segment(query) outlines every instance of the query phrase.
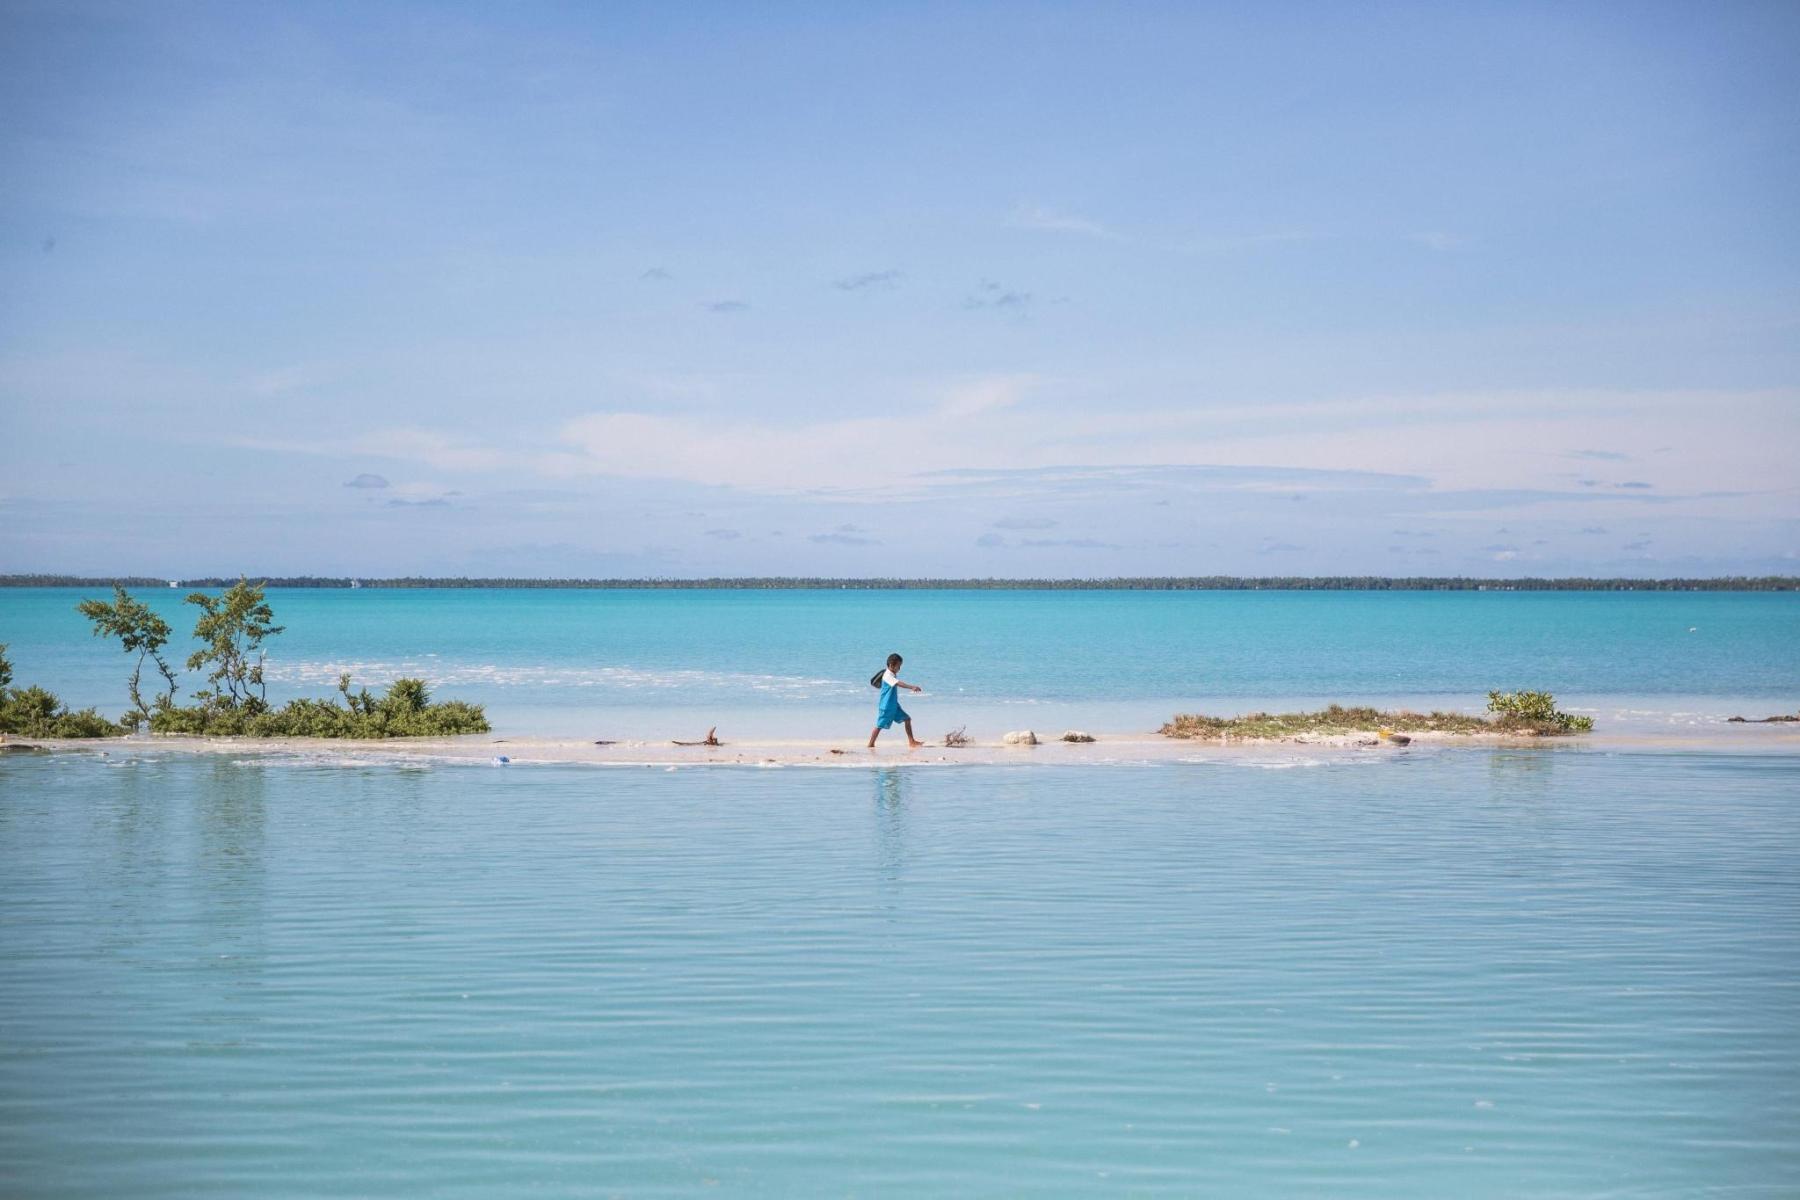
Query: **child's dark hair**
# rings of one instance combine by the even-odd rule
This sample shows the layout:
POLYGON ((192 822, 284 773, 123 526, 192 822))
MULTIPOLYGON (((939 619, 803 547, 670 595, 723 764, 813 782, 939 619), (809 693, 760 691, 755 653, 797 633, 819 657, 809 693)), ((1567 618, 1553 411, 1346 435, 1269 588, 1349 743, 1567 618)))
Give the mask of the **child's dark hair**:
MULTIPOLYGON (((892 653, 887 657, 885 670, 896 670, 903 662, 902 656, 897 653, 892 653)), ((881 687, 884 671, 877 671, 871 678, 870 682, 872 687, 881 687)))

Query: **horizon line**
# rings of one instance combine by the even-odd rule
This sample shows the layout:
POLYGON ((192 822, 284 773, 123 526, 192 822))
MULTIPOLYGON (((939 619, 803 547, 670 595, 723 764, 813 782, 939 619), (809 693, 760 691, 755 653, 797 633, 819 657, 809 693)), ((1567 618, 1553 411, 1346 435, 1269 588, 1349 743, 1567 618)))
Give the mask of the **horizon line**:
POLYGON ((553 576, 396 576, 392 577, 252 574, 194 576, 182 578, 135 575, 95 576, 41 572, 0 574, 0 588, 49 587, 220 588, 244 578, 277 589, 430 589, 811 590, 1370 590, 1645 590, 1800 591, 1800 575, 1728 575, 1691 577, 1579 576, 1394 576, 1366 574, 1245 576, 1217 575, 1095 576, 1090 577, 860 576, 557 577, 553 576))

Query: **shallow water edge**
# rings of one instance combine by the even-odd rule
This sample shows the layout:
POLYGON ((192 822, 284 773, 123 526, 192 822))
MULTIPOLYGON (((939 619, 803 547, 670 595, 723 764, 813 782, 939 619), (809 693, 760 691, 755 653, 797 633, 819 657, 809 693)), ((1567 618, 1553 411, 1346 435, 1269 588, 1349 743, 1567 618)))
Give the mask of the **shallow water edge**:
POLYGON ((1641 752, 1749 753, 1800 756, 1800 725, 1741 724, 1676 731, 1601 732, 1567 737, 1523 737, 1519 735, 1419 733, 1406 746, 1357 734, 1312 735, 1287 739, 1186 740, 1141 733, 1102 733, 1088 743, 1065 742, 1052 732, 1036 745, 1006 745, 993 738, 954 748, 936 744, 909 750, 896 729, 871 751, 860 739, 726 738, 719 747, 675 745, 672 741, 637 739, 606 740, 478 735, 451 738, 368 741, 290 738, 259 739, 138 736, 103 742, 15 738, 10 748, 120 758, 155 756, 219 756, 247 760, 292 760, 353 766, 378 764, 524 766, 549 764, 627 767, 834 767, 1021 766, 1062 767, 1129 766, 1209 760, 1271 759, 1335 761, 1465 751, 1511 749, 1563 754, 1641 752))

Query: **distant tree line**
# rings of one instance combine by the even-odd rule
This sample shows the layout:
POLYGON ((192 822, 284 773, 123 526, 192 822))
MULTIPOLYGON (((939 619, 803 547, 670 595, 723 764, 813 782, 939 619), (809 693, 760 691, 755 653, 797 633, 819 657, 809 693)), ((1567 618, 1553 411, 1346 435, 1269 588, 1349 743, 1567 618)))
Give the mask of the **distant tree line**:
MULTIPOLYGON (((1638 578, 1525 578, 1334 576, 1237 577, 1233 576, 1121 577, 1083 579, 746 577, 617 579, 486 578, 405 577, 381 579, 341 577, 266 577, 265 586, 274 588, 511 589, 736 590, 929 590, 1234 591, 1267 590, 1335 591, 1800 591, 1800 576, 1781 576, 1648 579, 1638 578)), ((88 587, 120 585, 133 588, 166 587, 172 581, 184 588, 215 589, 232 587, 237 578, 209 577, 172 580, 144 577, 98 578, 40 574, 0 575, 0 587, 88 587)))

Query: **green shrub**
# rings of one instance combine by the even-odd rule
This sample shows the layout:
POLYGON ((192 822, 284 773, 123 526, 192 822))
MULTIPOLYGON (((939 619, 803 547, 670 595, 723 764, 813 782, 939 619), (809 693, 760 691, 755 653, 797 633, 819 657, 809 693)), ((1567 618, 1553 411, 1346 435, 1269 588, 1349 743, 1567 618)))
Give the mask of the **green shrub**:
POLYGON ((102 716, 93 708, 70 711, 55 694, 37 686, 11 689, 12 668, 4 653, 6 647, 0 644, 0 734, 47 738, 98 738, 120 736, 125 732, 121 725, 102 716))
POLYGON ((1592 718, 1565 713, 1556 709, 1554 695, 1540 691, 1524 691, 1510 692, 1490 691, 1488 709, 1494 716, 1494 723, 1499 729, 1553 735, 1590 732, 1593 727, 1592 718))
POLYGON ((1384 728, 1396 731, 1419 732, 1480 733, 1493 728, 1485 719, 1458 713, 1395 711, 1382 711, 1369 706, 1345 706, 1333 704, 1323 710, 1305 713, 1253 713, 1230 718, 1191 714, 1178 714, 1159 731, 1165 736, 1190 739, 1220 739, 1228 737, 1271 740, 1307 735, 1332 735, 1350 733, 1375 733, 1384 728))
POLYGON ((340 700, 304 698, 292 700, 276 709, 263 705, 255 698, 236 704, 214 694, 199 706, 165 708, 152 714, 151 729, 158 733, 225 736, 374 739, 447 736, 487 732, 491 729, 482 707, 458 701, 431 704, 424 680, 397 679, 383 696, 375 697, 365 689, 351 690, 348 674, 339 678, 340 700))
MULTIPOLYGON (((178 679, 160 652, 169 640, 170 626, 116 585, 113 601, 85 600, 78 608, 92 623, 96 635, 117 638, 125 652, 137 655, 127 687, 134 708, 121 723, 132 726, 147 717, 152 733, 197 736, 341 738, 369 739, 438 736, 486 732, 490 729, 482 707, 457 701, 433 704, 423 679, 397 679, 380 698, 363 689, 352 690, 348 673, 338 677, 339 698, 293 700, 276 709, 266 701, 266 641, 280 634, 262 584, 252 585, 242 578, 218 596, 196 591, 185 599, 201 610, 193 635, 203 645, 186 660, 188 670, 207 670, 206 683, 185 707, 175 704, 178 679), (142 668, 148 658, 169 685, 147 704, 140 691, 142 668)), ((0 700, 11 672, 0 657, 0 700)), ((19 719, 22 726, 41 728, 44 721, 35 715, 19 719)))
POLYGON ((387 710, 396 714, 416 714, 428 708, 429 694, 424 680, 402 678, 394 681, 381 703, 387 710))
POLYGON ((1457 734, 1518 733, 1551 736, 1590 732, 1594 724, 1590 718, 1557 712, 1552 695, 1540 692, 1490 693, 1489 718, 1448 712, 1383 711, 1367 706, 1345 706, 1334 704, 1316 712, 1271 714, 1259 712, 1233 717, 1179 714, 1161 728, 1162 735, 1182 739, 1226 739, 1278 740, 1309 735, 1373 734, 1383 730, 1408 733, 1428 732, 1457 734))

